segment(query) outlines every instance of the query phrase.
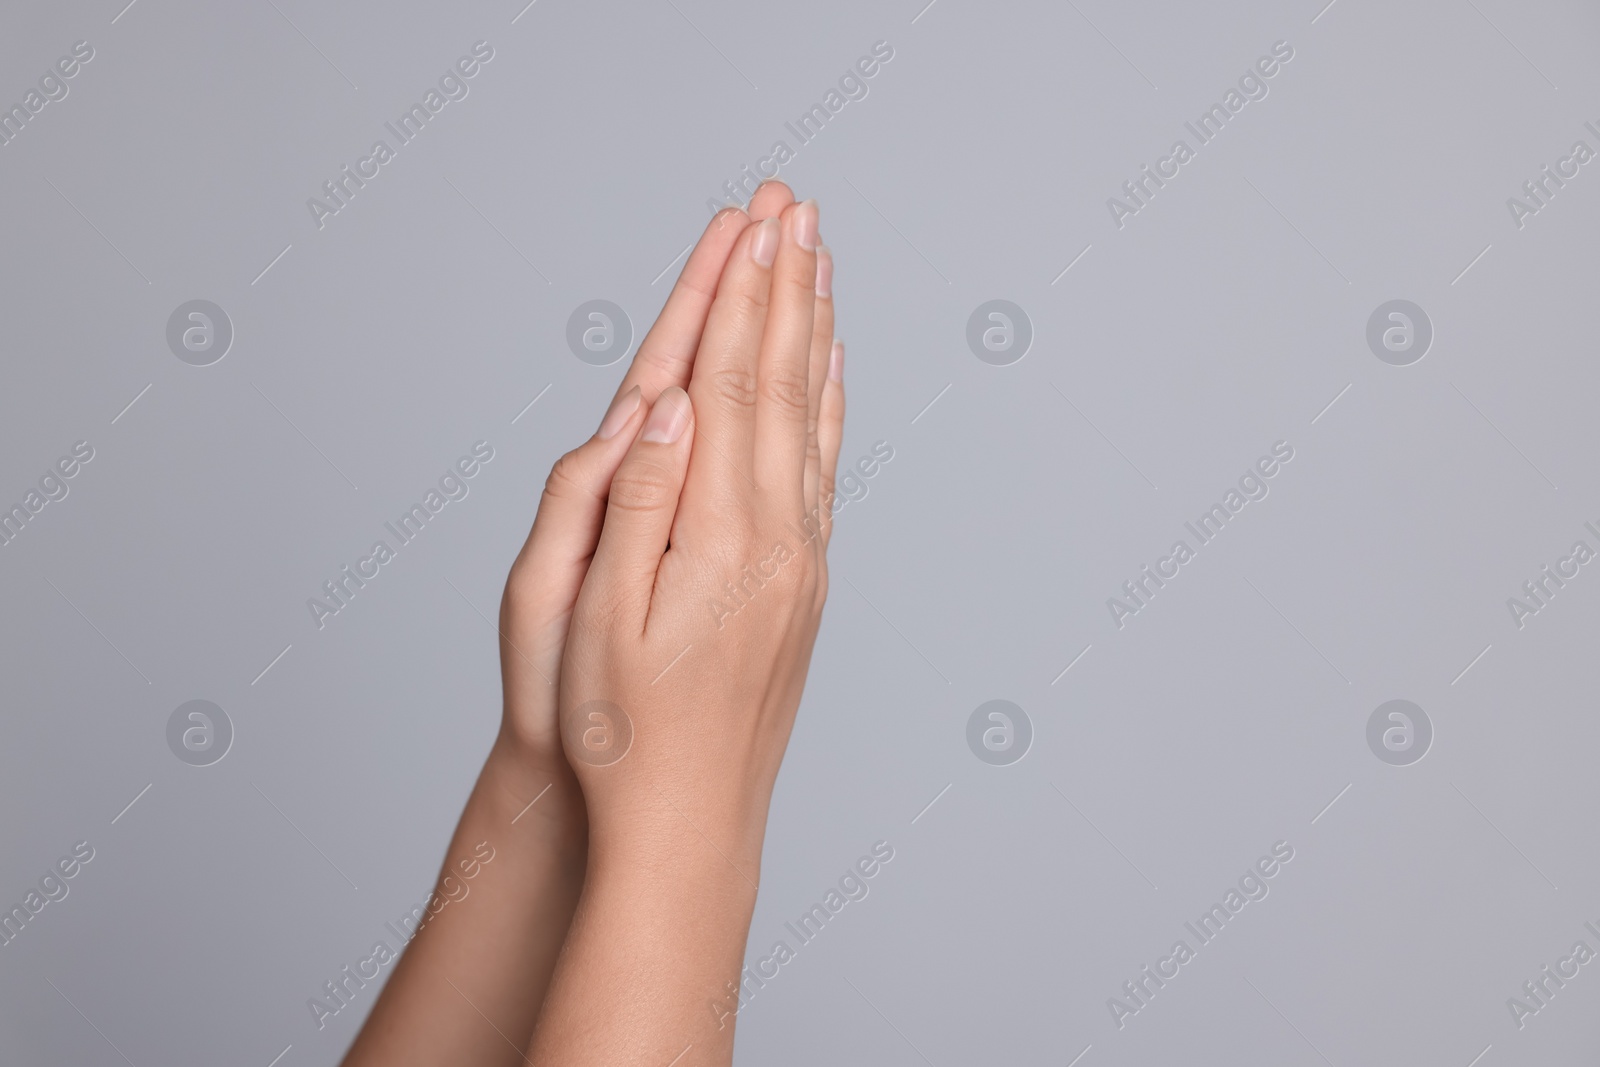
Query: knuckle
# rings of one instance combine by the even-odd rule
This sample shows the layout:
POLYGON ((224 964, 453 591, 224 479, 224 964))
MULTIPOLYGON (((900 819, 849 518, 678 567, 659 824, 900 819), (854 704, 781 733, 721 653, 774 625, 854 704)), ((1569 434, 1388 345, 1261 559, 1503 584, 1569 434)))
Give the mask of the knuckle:
POLYGON ((708 378, 708 384, 713 394, 726 404, 741 408, 752 407, 756 401, 758 385, 755 374, 751 370, 737 367, 726 367, 713 370, 708 378))
POLYGON ((676 488, 675 473, 661 464, 649 461, 637 460, 624 465, 613 478, 609 500, 610 507, 627 512, 650 512, 658 510, 671 501, 676 488))
POLYGON ((775 369, 770 370, 762 377, 761 386, 763 396, 775 406, 790 412, 808 412, 808 383, 806 375, 789 368, 775 369))
POLYGON ((582 477, 582 465, 576 450, 563 454, 554 464, 546 480, 543 494, 554 499, 564 500, 589 493, 589 489, 582 477))
MULTIPOLYGON (((742 285, 725 294, 735 317, 748 320, 753 319, 759 320, 765 314, 769 301, 769 292, 765 285, 742 285)), ((719 293, 720 300, 724 294, 719 293)))

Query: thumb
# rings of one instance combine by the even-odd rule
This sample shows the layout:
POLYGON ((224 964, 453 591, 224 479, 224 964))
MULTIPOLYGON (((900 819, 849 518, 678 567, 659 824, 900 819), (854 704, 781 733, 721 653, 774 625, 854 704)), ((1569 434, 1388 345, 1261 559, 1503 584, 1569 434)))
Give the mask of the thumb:
POLYGON ((585 584, 585 600, 592 587, 642 628, 661 559, 667 548, 686 475, 692 444, 693 409, 687 392, 673 386, 659 395, 633 444, 612 479, 602 532, 585 584))

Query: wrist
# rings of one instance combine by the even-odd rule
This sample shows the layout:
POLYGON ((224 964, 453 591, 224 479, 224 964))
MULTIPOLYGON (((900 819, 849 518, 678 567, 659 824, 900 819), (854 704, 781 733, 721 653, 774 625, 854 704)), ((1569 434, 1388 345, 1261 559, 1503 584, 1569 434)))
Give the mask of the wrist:
POLYGON ((491 748, 480 777, 493 800, 496 820, 572 849, 586 847, 588 821, 581 789, 564 757, 558 752, 553 755, 531 749, 503 729, 491 748))

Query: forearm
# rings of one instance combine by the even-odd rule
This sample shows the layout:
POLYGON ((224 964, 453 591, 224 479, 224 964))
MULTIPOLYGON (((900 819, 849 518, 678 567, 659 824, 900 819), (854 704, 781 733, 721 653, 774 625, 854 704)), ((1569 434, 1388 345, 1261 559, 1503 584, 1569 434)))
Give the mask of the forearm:
POLYGON ((733 1012, 759 873, 759 830, 754 850, 734 843, 750 833, 726 833, 705 824, 698 829, 674 812, 667 821, 645 833, 630 832, 626 839, 600 840, 592 851, 582 897, 538 1023, 530 1061, 574 1067, 633 1064, 682 1067, 732 1064, 733 1012))
POLYGON ((420 928, 405 950, 365 1026, 346 1057, 344 1067, 421 1067, 465 1063, 510 1067, 523 1062, 527 1043, 581 891, 587 845, 581 796, 566 764, 541 768, 502 737, 491 750, 448 849, 439 883, 420 928))

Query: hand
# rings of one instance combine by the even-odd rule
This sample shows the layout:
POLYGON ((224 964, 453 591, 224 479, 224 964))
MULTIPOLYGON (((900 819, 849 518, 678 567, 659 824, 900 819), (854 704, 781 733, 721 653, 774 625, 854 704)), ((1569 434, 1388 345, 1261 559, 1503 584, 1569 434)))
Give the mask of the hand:
POLYGON ((818 207, 807 201, 744 231, 735 243, 706 325, 689 390, 667 389, 656 401, 613 478, 600 541, 577 601, 560 682, 565 738, 587 801, 594 848, 606 837, 628 845, 680 838, 687 822, 748 879, 755 871, 770 794, 799 702, 827 588, 826 559, 833 475, 842 427, 843 391, 832 333, 832 300, 816 295, 831 288, 831 260, 818 250, 818 207), (631 747, 621 759, 592 757, 583 744, 592 723, 615 717, 632 727, 631 747))
POLYGON ((569 617, 597 542, 611 478, 645 415, 644 408, 665 388, 685 385, 729 252, 745 228, 793 203, 788 188, 776 183, 762 187, 750 204, 750 216, 734 208, 713 218, 628 373, 598 434, 559 462, 549 479, 533 531, 512 568, 501 607, 502 665, 505 694, 502 729, 467 804, 447 854, 435 901, 449 900, 407 946, 345 1061, 347 1067, 453 1064, 519 1065, 583 887, 587 858, 587 824, 581 795, 561 749, 556 723, 556 685, 569 617), (462 882, 462 862, 481 872, 467 884, 462 882))
POLYGON ((559 679, 562 737, 587 802, 590 836, 585 885, 535 1030, 531 1061, 569 1066, 670 1062, 694 1051, 694 1064, 728 1064, 732 1055, 730 992, 739 979, 772 786, 791 730, 826 594, 826 549, 844 406, 841 347, 833 340, 832 259, 818 244, 816 205, 808 201, 744 230, 735 242, 704 329, 688 392, 671 387, 656 399, 611 481, 600 540, 574 607, 559 679))
POLYGON ((500 609, 501 654, 504 701, 501 747, 529 768, 554 776, 558 785, 576 795, 576 785, 562 752, 557 723, 557 683, 572 610, 600 536, 611 481, 649 407, 665 389, 687 385, 705 324, 731 249, 747 225, 782 212, 794 199, 785 184, 773 182, 763 186, 750 203, 750 215, 736 208, 724 210, 708 224, 651 331, 643 341, 594 437, 557 460, 546 482, 531 533, 510 570, 500 609))

